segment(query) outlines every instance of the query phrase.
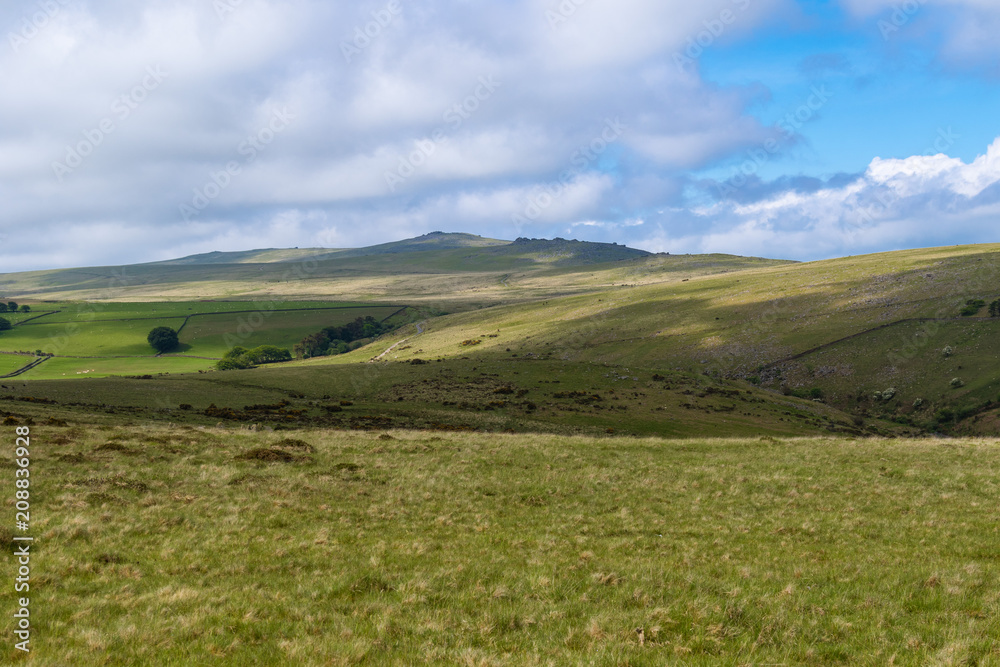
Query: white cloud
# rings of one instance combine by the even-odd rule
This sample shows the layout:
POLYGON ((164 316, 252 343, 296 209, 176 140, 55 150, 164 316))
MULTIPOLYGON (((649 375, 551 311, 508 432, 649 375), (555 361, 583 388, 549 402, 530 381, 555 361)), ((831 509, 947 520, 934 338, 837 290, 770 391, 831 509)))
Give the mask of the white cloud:
POLYGON ((30 25, 38 3, 19 0, 0 8, 0 21, 16 38, 0 47, 0 197, 5 203, 0 270, 143 260, 217 243, 230 249, 241 239, 267 238, 277 245, 303 245, 320 238, 355 245, 436 226, 475 224, 487 235, 512 229, 510 219, 537 191, 570 169, 571 185, 534 220, 540 228, 611 216, 614 206, 675 197, 679 172, 740 149, 766 132, 748 113, 752 94, 704 84, 694 72, 677 69, 672 56, 729 9, 739 10, 712 41, 731 42, 792 5, 791 0, 688 2, 684 0, 627 0, 614 4, 589 0, 554 27, 545 12, 559 11, 560 2, 520 0, 485 7, 458 0, 409 3, 348 59, 342 51, 387 3, 380 0, 354 3, 307 0, 245 0, 220 17, 207 1, 65 3, 41 25, 30 25), (437 130, 445 133, 433 152, 395 192, 386 187, 385 174, 437 130), (241 172, 187 222, 179 210, 234 160, 241 172), (288 109, 296 120, 248 159, 240 147, 263 129, 276 109, 288 109), (573 163, 615 117, 629 128, 608 151, 573 163), (130 99, 151 66, 168 73, 161 84, 130 99), (259 226, 287 211, 308 211, 298 225, 259 226), (88 154, 59 181, 52 165, 66 162, 78 148, 88 154), (617 180, 615 172, 625 169, 648 176, 617 180), (480 86, 484 78, 500 82, 487 95, 480 86), (38 237, 50 239, 45 251, 37 252, 38 237), (128 115, 120 113, 122 95, 128 98, 128 115), (98 142, 93 131, 112 123, 98 142), (617 190, 632 182, 639 191, 617 190))
POLYGON ((915 156, 904 159, 874 159, 860 178, 840 187, 827 187, 812 192, 782 191, 750 204, 722 202, 698 210, 689 218, 684 211, 673 211, 675 235, 662 230, 639 241, 639 245, 650 249, 686 252, 722 252, 810 259, 922 246, 944 245, 957 236, 971 242, 996 241, 996 220, 1000 210, 1000 138, 970 164, 944 155, 915 156))

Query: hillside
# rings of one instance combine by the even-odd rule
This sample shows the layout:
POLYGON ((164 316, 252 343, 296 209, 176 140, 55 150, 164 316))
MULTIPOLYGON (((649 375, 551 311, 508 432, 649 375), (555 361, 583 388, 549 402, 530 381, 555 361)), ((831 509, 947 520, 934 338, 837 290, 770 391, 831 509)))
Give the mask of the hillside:
MULTIPOLYGON (((449 358, 468 355, 476 358, 525 357, 659 369, 676 369, 751 382, 775 390, 822 398, 844 410, 935 428, 951 424, 957 418, 982 415, 987 421, 1000 393, 1000 318, 990 318, 985 307, 977 315, 961 316, 966 300, 992 301, 1000 297, 1000 244, 906 251, 776 267, 660 283, 624 285, 587 294, 454 315, 427 322, 421 333, 406 328, 397 334, 423 356, 449 358), (895 388, 891 399, 873 399, 876 391, 895 388), (479 340, 471 350, 460 345, 468 340, 479 340), (957 376, 962 386, 951 385, 957 376), (946 346, 955 351, 945 357, 946 346)), ((335 362, 359 360, 360 352, 335 362)))
MULTIPOLYGON (((121 374, 204 372, 226 351, 222 335, 240 328, 238 311, 259 308, 286 311, 246 340, 290 347, 303 336, 363 308, 379 318, 394 317, 401 328, 349 354, 296 361, 261 370, 279 394, 298 386, 314 388, 307 402, 344 393, 343 382, 357 375, 358 364, 378 368, 379 382, 351 383, 351 398, 404 424, 438 422, 469 426, 595 432, 614 426, 622 417, 606 410, 609 393, 625 409, 633 433, 793 432, 784 421, 802 419, 802 428, 862 429, 995 434, 1000 423, 1000 321, 985 309, 962 313, 970 299, 989 303, 1000 298, 1000 244, 912 250, 807 263, 724 256, 652 255, 614 245, 526 239, 500 244, 461 235, 431 235, 369 255, 301 262, 141 265, 124 268, 130 283, 104 294, 132 314, 112 325, 110 315, 91 322, 65 314, 79 308, 71 302, 35 303, 40 312, 0 337, 0 354, 37 349, 57 356, 18 376, 26 381, 121 374), (127 301, 173 300, 175 305, 147 303, 166 326, 195 318, 181 336, 187 354, 151 357, 140 334, 153 322, 127 301), (562 388, 540 393, 546 402, 496 398, 474 381, 483 374, 534 396, 539 387, 522 381, 565 376, 562 388), (308 307, 319 295, 336 295, 338 315, 308 307), (73 322, 81 329, 60 349, 46 344, 73 322), (690 396, 712 397, 741 396, 747 410, 727 400, 694 401, 690 396), (628 377, 634 388, 623 395, 616 387, 617 377, 628 377), (288 276, 289 267, 310 268, 300 277, 288 276), (422 390, 425 380, 442 388, 434 393, 422 390), (521 409, 526 401, 547 409, 521 409), (458 243, 461 247, 418 248, 458 243), (713 412, 737 411, 726 418, 713 412)), ((36 296, 94 291, 107 276, 82 268, 44 276, 8 275, 9 285, 35 281, 36 296)), ((182 390, 207 404, 222 383, 241 387, 246 373, 214 373, 182 390)), ((32 396, 42 389, 64 401, 61 385, 34 383, 16 395, 32 396)), ((4 355, 0 360, 7 370, 24 360, 4 355)), ((100 391, 117 394, 114 380, 100 391)), ((228 407, 239 408, 238 388, 228 407)))
POLYGON ((743 268, 782 265, 786 262, 721 255, 701 256, 661 256, 617 245, 564 240, 522 239, 511 243, 465 234, 432 233, 418 238, 361 249, 334 250, 320 249, 259 250, 230 253, 209 253, 169 261, 113 267, 98 267, 0 274, 0 297, 36 301, 52 300, 145 301, 210 299, 337 299, 355 301, 385 300, 436 304, 449 311, 591 291, 595 288, 623 282, 670 280, 743 268))

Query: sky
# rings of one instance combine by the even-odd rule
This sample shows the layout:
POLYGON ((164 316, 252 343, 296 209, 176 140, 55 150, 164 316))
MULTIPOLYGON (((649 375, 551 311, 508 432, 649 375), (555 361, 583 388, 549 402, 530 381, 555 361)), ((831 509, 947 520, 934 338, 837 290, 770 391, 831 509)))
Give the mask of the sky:
POLYGON ((508 0, 477 4, 466 0, 148 0, 14 0, 0 9, 0 272, 149 262, 204 252, 276 247, 362 247, 438 231, 471 233, 494 238, 577 238, 676 254, 714 252, 809 260, 919 247, 999 241, 996 222, 1000 211, 1000 2, 985 0, 508 0))

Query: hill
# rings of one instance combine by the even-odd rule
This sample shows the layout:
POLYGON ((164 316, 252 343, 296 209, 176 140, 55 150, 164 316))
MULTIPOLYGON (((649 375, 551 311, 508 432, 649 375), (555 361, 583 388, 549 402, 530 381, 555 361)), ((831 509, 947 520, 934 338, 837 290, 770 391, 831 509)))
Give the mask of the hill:
MULTIPOLYGON (((816 407, 801 413, 808 427, 993 434, 1000 423, 1000 317, 991 317, 985 305, 1000 297, 1000 244, 924 249, 801 263, 723 256, 652 255, 610 244, 523 239, 508 244, 461 235, 430 235, 368 255, 300 261, 134 266, 122 272, 132 280, 112 296, 118 301, 171 298, 179 308, 191 294, 228 296, 228 308, 251 296, 266 304, 291 302, 300 308, 321 294, 360 305, 383 318, 408 305, 398 330, 348 354, 292 362, 266 371, 279 393, 298 385, 315 387, 313 399, 344 393, 331 387, 356 374, 357 364, 376 360, 381 380, 350 391, 371 410, 387 410, 410 425, 433 412, 446 423, 523 429, 613 428, 618 417, 587 396, 607 397, 619 375, 638 383, 625 401, 632 433, 695 432, 699 429, 784 429, 781 402, 796 399, 816 407), (430 361, 466 379, 487 372, 519 390, 529 389, 510 373, 546 380, 564 373, 573 388, 544 392, 549 410, 525 411, 465 382, 450 383, 434 369, 410 366, 430 361), (739 419, 693 419, 695 411, 738 410, 732 401, 697 402, 685 397, 710 389, 741 392, 755 404, 739 419), (451 387, 446 392, 392 391, 393 386, 417 386, 425 380, 451 387), (551 400, 569 392, 582 402, 551 400), (307 274, 289 277, 289 269, 306 267, 307 274), (485 415, 491 403, 501 404, 497 414, 485 415), (985 304, 970 312, 969 302, 985 304)), ((238 321, 221 314, 212 327, 186 329, 185 345, 207 357, 197 362, 169 357, 143 360, 143 373, 207 370, 223 351, 218 340, 200 340, 200 332, 235 330, 238 321)), ((4 277, 20 285, 33 280, 38 294, 86 293, 101 280, 92 269, 4 277)), ((311 327, 321 328, 327 315, 278 317, 254 341, 288 346, 311 327)), ((0 337, 0 354, 30 349, 46 327, 57 329, 58 320, 35 317, 0 337)), ((92 325, 76 334, 73 354, 115 356, 92 325)), ((24 379, 57 378, 64 362, 57 358, 23 374, 24 379)), ((116 325, 124 351, 144 347, 141 340, 123 324, 116 325)), ((211 387, 247 377, 212 373, 211 387)), ((107 361, 96 374, 114 375, 117 362, 107 361)), ((4 358, 4 367, 16 366, 18 359, 4 358)), ((195 384, 183 390, 202 395, 195 384)))
POLYGON ((1000 298, 1000 245, 984 245, 906 251, 766 268, 666 282, 626 284, 585 294, 458 314, 428 322, 420 333, 408 327, 396 334, 427 358, 469 356, 474 358, 523 357, 657 369, 677 369, 756 384, 783 393, 821 399, 861 417, 880 417, 931 430, 951 427, 964 418, 974 418, 987 429, 995 428, 1000 389, 1000 318, 990 317, 986 308, 963 316, 968 300, 990 302, 1000 298), (478 340, 472 352, 460 345, 466 340, 478 340))
POLYGON ((484 238, 473 234, 433 232, 419 237, 362 248, 348 249, 309 248, 301 249, 261 249, 245 251, 221 252, 217 251, 157 262, 148 264, 159 266, 241 264, 256 264, 282 262, 293 262, 305 260, 340 259, 351 257, 365 257, 375 255, 420 252, 446 249, 488 247, 507 244, 511 242, 484 238))
POLYGON ((726 270, 786 264, 778 261, 720 255, 689 257, 655 255, 617 245, 564 240, 523 239, 513 242, 485 239, 474 235, 437 233, 363 249, 272 249, 197 255, 168 261, 113 267, 98 267, 0 274, 0 297, 36 301, 52 300, 147 301, 209 299, 338 299, 356 301, 384 300, 436 304, 447 310, 458 310, 499 303, 592 291, 596 287, 628 280, 678 279, 726 270))

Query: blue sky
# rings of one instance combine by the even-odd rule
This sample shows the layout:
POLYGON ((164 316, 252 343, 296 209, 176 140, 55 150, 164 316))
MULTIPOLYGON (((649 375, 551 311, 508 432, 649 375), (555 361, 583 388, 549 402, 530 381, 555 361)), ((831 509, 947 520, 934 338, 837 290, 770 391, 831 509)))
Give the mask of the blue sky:
POLYGON ((267 247, 357 247, 443 230, 497 237, 571 237, 676 253, 725 252, 806 260, 911 247, 997 241, 996 217, 1000 210, 1000 146, 995 118, 1000 100, 1000 3, 988 0, 518 0, 489 4, 452 0, 338 2, 326 0, 90 0, 14 1, 0 7, 0 201, 0 272, 160 260, 199 252, 267 247))

